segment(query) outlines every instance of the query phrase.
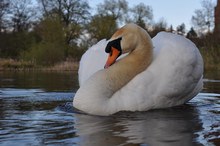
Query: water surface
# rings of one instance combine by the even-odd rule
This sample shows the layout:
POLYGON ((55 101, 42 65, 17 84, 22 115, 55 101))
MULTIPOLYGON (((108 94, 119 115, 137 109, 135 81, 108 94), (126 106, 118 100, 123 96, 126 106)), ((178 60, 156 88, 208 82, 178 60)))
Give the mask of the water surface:
POLYGON ((193 146, 220 145, 220 72, 214 71, 205 72, 204 86, 204 90, 192 100, 185 105, 168 109, 154 110, 146 112, 122 112, 109 117, 91 116, 79 113, 73 113, 72 102, 75 93, 78 88, 77 73, 35 72, 0 72, 0 145, 4 146, 25 145, 72 145, 107 146, 120 145, 175 146, 193 146))

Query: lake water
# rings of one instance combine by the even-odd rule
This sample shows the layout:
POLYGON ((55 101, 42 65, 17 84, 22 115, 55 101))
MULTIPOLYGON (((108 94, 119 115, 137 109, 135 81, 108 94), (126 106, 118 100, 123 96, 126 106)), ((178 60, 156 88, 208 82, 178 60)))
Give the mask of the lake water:
POLYGON ((21 146, 32 145, 30 146, 49 145, 55 146, 66 145, 105 146, 126 145, 157 146, 205 146, 220 145, 220 72, 215 71, 205 72, 204 83, 204 90, 192 100, 185 105, 168 109, 154 110, 146 112, 127 112, 119 113, 115 115, 107 117, 91 116, 76 112, 72 107, 72 102, 74 95, 78 88, 77 73, 31 72, 0 72, 0 146, 21 146))

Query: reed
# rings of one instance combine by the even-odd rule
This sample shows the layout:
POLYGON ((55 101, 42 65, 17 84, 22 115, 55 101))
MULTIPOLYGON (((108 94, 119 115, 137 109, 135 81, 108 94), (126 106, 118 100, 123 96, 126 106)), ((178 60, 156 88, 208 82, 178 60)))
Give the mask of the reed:
POLYGON ((78 61, 70 60, 58 63, 53 66, 44 66, 36 65, 35 63, 27 61, 23 61, 10 59, 0 59, 0 71, 8 71, 6 70, 21 71, 29 70, 38 71, 77 71, 79 66, 79 62, 78 61))
POLYGON ((204 63, 204 69, 207 70, 220 70, 220 47, 213 47, 205 48, 207 47, 203 47, 199 49, 201 50, 200 51, 203 57, 204 63))
POLYGON ((43 67, 42 70, 47 71, 77 71, 79 67, 79 62, 75 61, 63 61, 65 62, 61 62, 57 64, 56 64, 53 66, 47 67, 43 67))
POLYGON ((36 67, 34 63, 26 61, 19 61, 11 59, 0 59, 0 70, 28 70, 32 69, 36 67))
MULTIPOLYGON (((69 60, 61 62, 58 63, 52 66, 44 66, 36 65, 36 63, 28 61, 17 60, 9 59, 0 59, 0 71, 11 70, 31 70, 50 71, 77 71, 79 67, 79 62, 74 60, 69 59, 69 60)), ((201 47, 199 48, 204 61, 204 69, 207 70, 220 70, 220 47, 201 47)))

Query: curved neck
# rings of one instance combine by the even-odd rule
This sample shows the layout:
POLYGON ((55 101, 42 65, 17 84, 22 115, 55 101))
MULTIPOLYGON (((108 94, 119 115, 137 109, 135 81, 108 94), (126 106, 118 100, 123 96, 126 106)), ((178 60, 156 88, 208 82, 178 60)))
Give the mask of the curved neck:
POLYGON ((150 64, 152 60, 153 48, 151 40, 149 36, 146 32, 143 31, 138 37, 137 41, 138 40, 136 48, 125 57, 120 60, 106 70, 106 77, 109 82, 110 89, 112 90, 112 93, 114 93, 125 85, 133 78, 138 74, 145 70, 150 64))

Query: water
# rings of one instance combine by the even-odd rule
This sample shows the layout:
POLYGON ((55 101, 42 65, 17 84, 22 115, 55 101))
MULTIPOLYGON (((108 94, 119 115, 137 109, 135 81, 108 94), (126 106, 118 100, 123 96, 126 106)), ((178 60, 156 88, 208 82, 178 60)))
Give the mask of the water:
POLYGON ((153 146, 195 146, 220 145, 220 72, 212 71, 205 73, 204 85, 204 90, 195 98, 185 105, 177 107, 159 110, 155 110, 146 112, 122 112, 112 116, 108 117, 91 116, 80 113, 72 108, 72 101, 74 94, 78 88, 77 77, 77 73, 67 73, 17 72, 0 72, 0 146, 29 145, 33 146, 44 145, 80 145, 97 146, 130 145, 153 146))

